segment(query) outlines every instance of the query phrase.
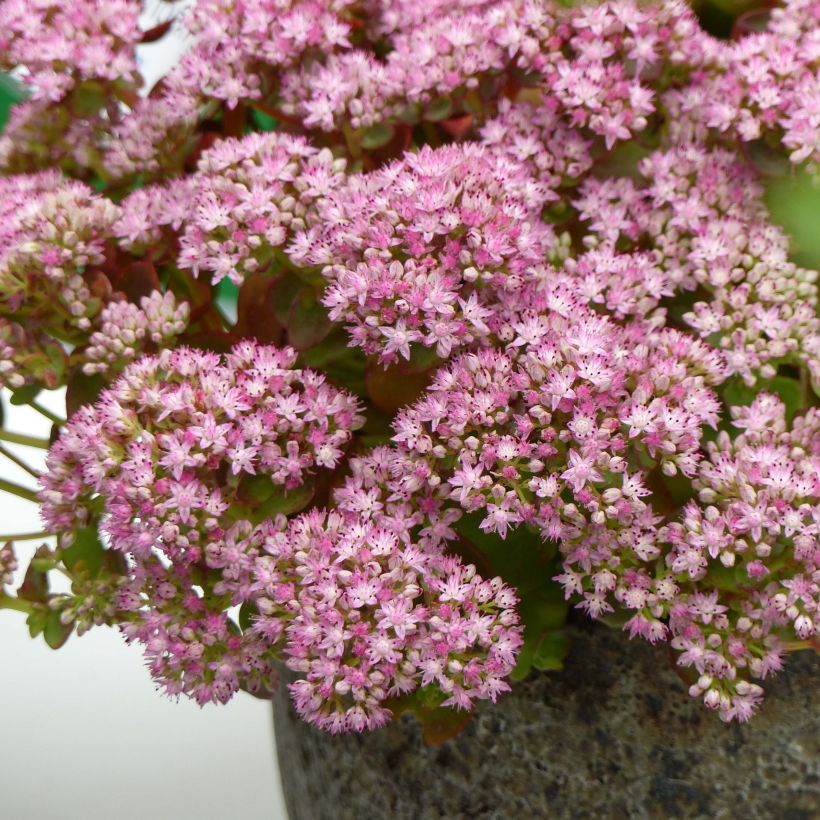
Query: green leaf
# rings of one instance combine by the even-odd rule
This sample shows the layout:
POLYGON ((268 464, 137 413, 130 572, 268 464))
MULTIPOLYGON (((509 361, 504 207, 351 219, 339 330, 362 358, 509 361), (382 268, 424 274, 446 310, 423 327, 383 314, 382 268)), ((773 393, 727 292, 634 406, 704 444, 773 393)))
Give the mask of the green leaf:
POLYGON ((255 504, 261 503, 267 500, 276 492, 282 489, 272 481, 269 476, 263 475, 244 475, 237 490, 237 496, 244 502, 255 504))
POLYGON ((241 482, 239 493, 240 501, 234 503, 229 510, 229 514, 233 520, 248 520, 255 524, 279 514, 290 515, 303 509, 311 502, 316 490, 314 482, 309 481, 291 490, 285 490, 280 486, 275 484, 266 477, 248 477, 241 482))
POLYGON ((251 120, 258 130, 265 132, 275 131, 279 124, 278 120, 272 116, 255 108, 251 108, 251 120))
POLYGON ((364 134, 361 139, 361 146, 367 150, 373 150, 384 146, 393 138, 395 131, 393 127, 385 124, 379 123, 369 128, 364 134))
POLYGON ((453 100, 448 96, 442 96, 433 101, 424 111, 424 119, 435 122, 447 119, 451 114, 453 107, 453 100))
POLYGON ((43 633, 47 623, 49 615, 49 611, 43 608, 34 611, 28 615, 26 621, 29 631, 30 637, 34 638, 43 633))
POLYGON ((767 391, 777 394, 785 405, 787 420, 791 420, 795 413, 801 409, 802 401, 802 393, 800 383, 795 379, 782 376, 777 376, 772 379, 767 381, 766 386, 767 391))
POLYGON ((772 214, 772 218, 782 226, 791 239, 791 246, 795 261, 799 264, 814 269, 820 268, 820 188, 814 183, 811 175, 799 167, 787 176, 768 181, 766 188, 766 203, 772 214))
POLYGON ((98 574, 103 563, 104 546, 100 541, 96 527, 86 527, 77 531, 74 540, 71 545, 61 551, 61 557, 66 567, 73 573, 85 572, 95 578, 98 574))
POLYGON ((263 503, 259 507, 256 512, 256 520, 260 521, 266 518, 272 518, 278 514, 291 515, 304 509, 311 501, 315 492, 315 485, 309 481, 291 490, 284 490, 280 488, 263 503))
POLYGON ((532 665, 537 669, 544 671, 559 670, 563 668, 563 662, 569 650, 570 644, 569 635, 562 629, 547 632, 541 639, 533 653, 532 665))
POLYGON ((45 546, 41 546, 36 551, 28 568, 23 581, 17 592, 18 597, 33 603, 46 603, 48 599, 49 582, 46 571, 37 568, 34 563, 41 559, 53 558, 51 550, 45 546))
POLYGON ((240 627, 243 632, 249 629, 252 625, 252 618, 259 613, 251 602, 247 601, 241 605, 238 615, 238 622, 240 627))
POLYGON ((294 297, 289 313, 287 327, 288 341, 298 351, 306 350, 318 344, 329 335, 334 326, 328 317, 327 310, 319 301, 315 290, 311 287, 304 287, 294 297))
POLYGON ((29 404, 39 393, 41 389, 39 385, 28 385, 14 390, 9 400, 12 405, 21 406, 29 404))
POLYGON ((74 628, 74 623, 64 624, 60 621, 60 612, 56 610, 49 610, 43 630, 43 637, 48 646, 54 650, 58 649, 66 643, 74 628))
POLYGON ((19 83, 7 74, 0 74, 0 132, 4 128, 9 116, 12 107, 17 103, 24 99, 26 95, 19 83))

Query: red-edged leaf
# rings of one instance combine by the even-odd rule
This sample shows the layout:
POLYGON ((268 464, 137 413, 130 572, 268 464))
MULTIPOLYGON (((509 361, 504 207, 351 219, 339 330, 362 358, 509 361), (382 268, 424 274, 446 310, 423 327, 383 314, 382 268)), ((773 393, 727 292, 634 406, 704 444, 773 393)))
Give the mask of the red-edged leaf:
POLYGON ((66 411, 68 419, 74 415, 80 407, 95 402, 107 384, 100 374, 87 375, 78 370, 71 374, 67 382, 66 399, 66 411))
POLYGON ((237 322, 234 331, 243 338, 252 337, 262 342, 280 344, 284 333, 282 326, 275 318, 276 290, 277 280, 264 273, 254 273, 246 278, 239 290, 237 305, 237 322))
POLYGON ((456 737, 465 729, 472 716, 472 712, 447 708, 440 708, 433 710, 418 710, 416 714, 422 726, 422 733, 425 744, 429 746, 436 746, 456 737))
POLYGON ((155 42, 162 38, 171 28, 174 22, 174 17, 168 20, 144 31, 140 40, 141 44, 146 44, 155 42))
POLYGON ((289 343, 298 351, 304 351, 318 344, 327 337, 333 328, 333 324, 328 317, 326 308, 319 302, 315 290, 311 287, 305 286, 295 296, 292 302, 288 318, 287 331, 289 343))
POLYGON ((456 140, 461 139, 471 130, 473 123, 473 115, 469 113, 448 119, 441 122, 441 128, 448 134, 456 140))
POLYGON ((139 260, 131 263, 121 270, 120 274, 112 283, 116 289, 124 293, 129 302, 138 303, 143 296, 148 296, 154 291, 161 289, 160 280, 154 265, 148 260, 139 260))
POLYGON ((51 558, 52 554, 49 548, 44 545, 37 549, 27 570, 22 584, 17 591, 17 596, 22 599, 34 603, 46 603, 48 599, 49 584, 46 572, 36 568, 34 563, 39 559, 51 558))

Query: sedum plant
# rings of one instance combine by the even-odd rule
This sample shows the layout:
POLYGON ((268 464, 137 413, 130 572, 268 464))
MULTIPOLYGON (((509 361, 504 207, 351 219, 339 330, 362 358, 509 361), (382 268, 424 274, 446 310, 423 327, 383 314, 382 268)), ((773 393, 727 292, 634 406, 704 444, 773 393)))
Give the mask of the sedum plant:
POLYGON ((29 404, 54 422, 49 441, 0 428, 0 454, 24 466, 15 445, 49 449, 36 491, 2 478, 0 488, 40 504, 44 532, 6 538, 0 553, 0 607, 25 612, 29 629, 57 649, 72 633, 110 624, 143 650, 151 677, 170 695, 224 703, 240 690, 268 697, 285 664, 294 706, 305 720, 333 733, 373 729, 406 709, 418 714, 431 741, 454 734, 478 700, 494 700, 533 670, 559 669, 568 649, 567 618, 577 612, 655 644, 667 643, 688 691, 725 720, 746 721, 760 708, 766 677, 780 671, 791 652, 820 646, 820 337, 816 270, 767 209, 767 187, 774 180, 820 180, 820 4, 803 0, 738 16, 730 32, 703 8, 672 0, 564 4, 550 0, 437 0, 423 4, 401 0, 200 0, 145 31, 138 0, 5 0, 0 9, 0 87, 15 97, 0 142, 0 383, 13 404, 29 404), (149 90, 139 74, 139 48, 177 28, 190 42, 178 65, 149 90), (65 387, 66 421, 42 408, 38 395, 65 387), (19 554, 24 540, 42 541, 25 568, 19 554))

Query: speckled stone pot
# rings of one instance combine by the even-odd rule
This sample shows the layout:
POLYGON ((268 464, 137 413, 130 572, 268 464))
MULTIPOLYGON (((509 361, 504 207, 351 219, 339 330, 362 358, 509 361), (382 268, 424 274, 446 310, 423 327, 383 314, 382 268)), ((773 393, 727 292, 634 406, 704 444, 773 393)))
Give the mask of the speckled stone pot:
POLYGON ((414 719, 409 715, 381 730, 365 736, 328 737, 297 720, 283 687, 274 703, 276 741, 285 796, 291 820, 528 820, 534 818, 736 818, 744 820, 813 820, 820 817, 820 657, 807 651, 792 657, 785 671, 768 683, 765 708, 749 725, 726 725, 687 695, 684 686, 663 657, 663 650, 598 627, 576 629, 571 652, 563 672, 534 675, 496 705, 481 706, 462 735, 437 747, 425 747, 414 719))

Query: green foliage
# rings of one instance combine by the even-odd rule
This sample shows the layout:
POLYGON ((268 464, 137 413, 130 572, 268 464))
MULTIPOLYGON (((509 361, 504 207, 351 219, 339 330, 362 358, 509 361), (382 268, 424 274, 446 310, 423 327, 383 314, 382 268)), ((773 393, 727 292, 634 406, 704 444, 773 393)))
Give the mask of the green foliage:
POLYGON ((96 526, 82 528, 76 532, 74 540, 70 546, 61 550, 60 556, 67 569, 74 574, 86 573, 94 577, 98 575, 103 562, 104 548, 99 538, 96 526))
POLYGON ((820 187, 803 169, 796 169, 789 175, 769 180, 766 189, 766 203, 774 220, 782 226, 791 239, 791 247, 793 260, 803 266, 815 269, 820 269, 820 187))
MULTIPOLYGON (((481 513, 472 513, 463 517, 455 526, 460 536, 479 553, 477 564, 483 559, 487 565, 478 567, 485 576, 499 575, 511 586, 515 587, 520 598, 519 611, 524 628, 524 644, 511 679, 518 680, 525 678, 532 668, 547 670, 560 669, 570 645, 564 629, 569 608, 560 585, 552 579, 560 570, 559 561, 554 545, 544 543, 536 532, 521 526, 502 539, 498 535, 485 533, 480 529, 481 513)), ((465 551, 464 560, 476 560, 476 556, 465 551)))
POLYGON ((372 150, 377 149, 386 145, 392 140, 395 134, 395 130, 392 126, 384 124, 376 124, 367 130, 361 138, 361 146, 367 150, 372 150))
POLYGON ((11 109, 14 105, 24 99, 26 95, 24 91, 17 81, 8 75, 4 74, 0 74, 0 132, 3 130, 9 117, 11 109))

